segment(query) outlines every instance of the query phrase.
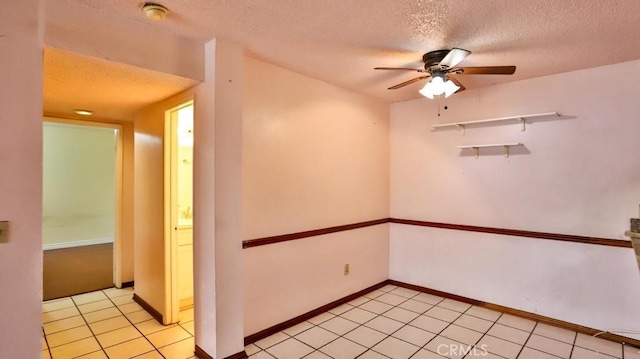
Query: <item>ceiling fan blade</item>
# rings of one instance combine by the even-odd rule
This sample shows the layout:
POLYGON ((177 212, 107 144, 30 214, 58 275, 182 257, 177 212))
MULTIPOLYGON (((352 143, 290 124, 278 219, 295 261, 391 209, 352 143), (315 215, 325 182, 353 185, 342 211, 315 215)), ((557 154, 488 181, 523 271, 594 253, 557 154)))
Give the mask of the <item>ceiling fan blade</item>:
POLYGON ((485 67, 463 67, 451 70, 453 73, 469 75, 470 74, 487 74, 506 75, 510 75, 515 74, 516 66, 487 66, 485 67))
POLYGON ((427 78, 431 76, 428 75, 426 76, 421 76, 404 82, 393 86, 388 88, 390 90, 397 89, 408 85, 427 78))
POLYGON ((425 70, 423 69, 408 68, 396 67, 375 67, 374 70, 399 70, 408 71, 425 72, 425 70))
POLYGON ((454 93, 458 93, 463 91, 466 89, 464 85, 460 82, 459 81, 459 80, 454 77, 450 75, 448 75, 447 78, 449 79, 455 84, 459 87, 461 87, 454 93))
POLYGON ((471 53, 471 51, 466 50, 458 48, 453 48, 439 63, 438 65, 442 67, 451 68, 455 67, 459 63, 471 53))

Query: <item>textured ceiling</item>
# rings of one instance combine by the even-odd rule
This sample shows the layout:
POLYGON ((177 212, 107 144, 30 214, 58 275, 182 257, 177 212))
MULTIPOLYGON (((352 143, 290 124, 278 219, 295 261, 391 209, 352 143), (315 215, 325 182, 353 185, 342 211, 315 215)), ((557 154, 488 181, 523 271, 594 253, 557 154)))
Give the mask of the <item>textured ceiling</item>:
POLYGON ((132 121, 134 112, 146 106, 164 99, 195 85, 196 81, 95 58, 75 54, 52 48, 45 48, 44 55, 44 111, 46 115, 77 119, 86 119, 86 117, 74 114, 73 109, 86 109, 94 111, 94 118, 132 121))
MULTIPOLYGON (((514 76, 476 75, 458 76, 467 89, 631 60, 640 58, 640 32, 638 28, 640 0, 398 0, 216 0, 157 0, 171 10, 167 20, 153 25, 201 42, 216 37, 242 44, 253 56, 321 80, 392 102, 420 97, 416 92, 423 84, 417 83, 400 90, 388 91, 387 87, 412 78, 412 73, 373 71, 374 66, 421 66, 421 54, 442 48, 461 47, 473 52, 461 65, 468 66, 517 65, 517 70, 514 76)), ((148 23, 140 10, 142 1, 122 0, 67 0, 110 14, 148 23)))

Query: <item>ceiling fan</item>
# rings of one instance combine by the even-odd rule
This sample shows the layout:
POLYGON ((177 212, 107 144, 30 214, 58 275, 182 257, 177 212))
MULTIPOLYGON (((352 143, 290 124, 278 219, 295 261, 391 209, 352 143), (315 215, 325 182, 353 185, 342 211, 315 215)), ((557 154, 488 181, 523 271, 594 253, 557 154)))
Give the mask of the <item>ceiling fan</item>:
POLYGON ((419 92, 424 96, 433 99, 435 95, 445 94, 446 98, 454 93, 462 91, 466 88, 452 75, 482 74, 503 75, 511 75, 515 73, 516 66, 496 66, 474 67, 456 67, 456 65, 466 58, 472 52, 467 50, 458 48, 453 48, 428 52, 423 55, 424 69, 407 68, 399 67, 376 67, 375 70, 390 70, 413 71, 424 74, 421 76, 387 88, 390 90, 398 89, 421 80, 432 78, 419 92))

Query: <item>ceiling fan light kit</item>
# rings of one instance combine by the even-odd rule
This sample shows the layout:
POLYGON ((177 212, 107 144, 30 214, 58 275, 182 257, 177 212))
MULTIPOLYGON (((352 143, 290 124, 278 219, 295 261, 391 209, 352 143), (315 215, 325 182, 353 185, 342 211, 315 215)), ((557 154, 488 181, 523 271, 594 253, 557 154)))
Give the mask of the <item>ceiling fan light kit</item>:
POLYGON ((446 81, 442 79, 447 77, 443 76, 445 75, 441 76, 435 76, 418 92, 422 95, 430 99, 434 99, 434 96, 444 94, 446 99, 461 88, 448 79, 446 81))
POLYGON ((431 78, 428 82, 418 93, 430 99, 443 94, 447 97, 455 93, 466 89, 453 75, 477 74, 510 75, 516 71, 516 66, 463 67, 455 67, 472 52, 468 50, 457 48, 432 51, 425 53, 422 58, 424 65, 424 69, 388 67, 376 67, 375 70, 391 70, 412 71, 423 73, 423 75, 388 88, 390 90, 398 89, 421 80, 431 78))

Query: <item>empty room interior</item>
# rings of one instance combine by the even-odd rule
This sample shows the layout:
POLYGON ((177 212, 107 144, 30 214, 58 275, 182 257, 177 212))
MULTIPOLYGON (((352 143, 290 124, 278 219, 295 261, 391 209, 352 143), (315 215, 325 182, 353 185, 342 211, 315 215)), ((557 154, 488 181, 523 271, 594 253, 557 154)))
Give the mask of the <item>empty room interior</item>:
POLYGON ((219 1, 23 0, 0 6, 1 169, 0 202, 0 359, 26 358, 309 359, 541 358, 546 359, 640 359, 640 42, 638 1, 463 0, 375 1, 219 1))

